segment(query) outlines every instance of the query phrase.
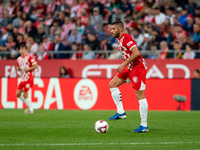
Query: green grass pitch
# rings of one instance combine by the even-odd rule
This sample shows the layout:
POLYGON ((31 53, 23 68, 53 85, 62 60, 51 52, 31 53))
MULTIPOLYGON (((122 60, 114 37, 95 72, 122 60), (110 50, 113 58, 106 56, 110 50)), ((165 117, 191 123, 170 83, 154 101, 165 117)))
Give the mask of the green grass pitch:
POLYGON ((85 149, 90 150, 97 150, 102 149, 115 150, 119 149, 128 150, 133 149, 138 150, 143 149, 147 150, 152 149, 190 149, 200 149, 200 111, 193 111, 189 112, 179 111, 149 111, 148 117, 149 133, 133 133, 132 130, 137 128, 140 124, 139 111, 127 111, 127 120, 108 121, 108 117, 114 115, 115 111, 94 111, 72 110, 35 110, 35 114, 24 114, 22 110, 4 110, 0 109, 0 150, 5 150, 9 149, 16 150, 21 150, 25 149, 34 150, 38 149, 41 150, 45 149, 52 150, 54 149, 59 150, 85 149), (107 133, 95 133, 94 126, 95 122, 101 119, 107 120, 109 128, 107 133))

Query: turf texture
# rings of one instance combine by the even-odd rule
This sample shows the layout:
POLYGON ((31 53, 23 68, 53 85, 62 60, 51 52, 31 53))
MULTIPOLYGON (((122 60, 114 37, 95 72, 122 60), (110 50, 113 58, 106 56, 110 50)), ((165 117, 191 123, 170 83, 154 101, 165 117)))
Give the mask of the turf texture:
POLYGON ((35 110, 35 114, 24 114, 22 110, 12 110, 8 109, 6 110, 0 109, 0 150, 27 150, 25 149, 34 150, 38 149, 41 150, 55 150, 70 150, 77 149, 98 150, 102 149, 115 150, 119 149, 124 150, 134 149, 137 150, 143 149, 147 150, 154 149, 189 149, 187 150, 196 149, 200 149, 200 111, 193 111, 189 112, 179 111, 150 111, 148 115, 148 125, 150 130, 149 133, 133 133, 132 130, 137 128, 140 124, 139 111, 127 111, 127 119, 124 120, 110 121, 107 118, 115 114, 115 111, 94 111, 72 110, 35 110), (107 121, 109 125, 108 133, 95 133, 94 126, 95 122, 101 119, 107 121))

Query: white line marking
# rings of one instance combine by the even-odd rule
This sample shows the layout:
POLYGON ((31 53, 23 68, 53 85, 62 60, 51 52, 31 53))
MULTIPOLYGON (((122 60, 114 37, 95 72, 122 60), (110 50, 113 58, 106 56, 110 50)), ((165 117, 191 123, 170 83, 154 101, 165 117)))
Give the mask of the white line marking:
POLYGON ((155 144, 160 145, 173 144, 171 145, 176 144, 200 144, 200 142, 142 142, 140 143, 38 143, 34 144, 22 143, 4 144, 0 144, 0 146, 74 146, 78 145, 76 146, 81 145, 151 145, 155 144))

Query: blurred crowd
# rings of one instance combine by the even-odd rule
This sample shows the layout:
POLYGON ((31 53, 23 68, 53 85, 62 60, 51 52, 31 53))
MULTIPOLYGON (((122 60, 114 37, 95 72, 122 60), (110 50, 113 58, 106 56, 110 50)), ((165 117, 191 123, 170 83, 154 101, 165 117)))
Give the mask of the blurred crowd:
POLYGON ((118 19, 124 22, 125 32, 131 35, 136 42, 140 51, 155 51, 159 50, 159 54, 157 57, 154 53, 144 56, 145 58, 154 59, 158 57, 160 59, 172 58, 183 59, 189 59, 200 58, 200 53, 192 50, 199 50, 200 44, 200 6, 192 0, 51 0, 47 3, 42 0, 13 0, 9 1, 8 7, 4 7, 0 1, 0 51, 8 51, 11 53, 0 54, 0 59, 16 59, 19 55, 19 49, 21 44, 25 43, 28 48, 28 53, 38 60, 49 59, 70 59, 74 60, 79 59, 118 59, 121 57, 117 47, 117 41, 110 35, 110 24, 118 19), (68 51, 68 54, 64 54, 58 51, 68 51), (108 54, 105 52, 109 50, 114 50, 108 54), (175 53, 171 53, 171 50, 175 50, 175 53), (49 53, 53 51, 59 53, 49 53), (184 53, 180 50, 186 50, 184 53))

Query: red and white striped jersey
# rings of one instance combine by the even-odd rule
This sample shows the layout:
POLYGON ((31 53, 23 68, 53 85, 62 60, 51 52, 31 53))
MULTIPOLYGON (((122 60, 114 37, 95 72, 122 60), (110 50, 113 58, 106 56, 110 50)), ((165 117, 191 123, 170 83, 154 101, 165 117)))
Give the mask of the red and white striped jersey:
POLYGON ((32 71, 26 72, 25 73, 24 68, 29 68, 36 64, 37 62, 29 55, 27 54, 23 57, 21 56, 17 58, 18 66, 20 67, 21 73, 21 80, 22 82, 27 81, 32 78, 33 78, 32 71))
MULTIPOLYGON (((131 54, 132 54, 131 50, 132 48, 137 46, 135 40, 128 34, 125 33, 119 38, 118 43, 118 47, 119 51, 122 55, 122 59, 124 60, 128 60, 126 59, 130 58, 131 54)), ((141 54, 139 55, 141 56, 139 56, 133 61, 127 65, 127 66, 130 71, 134 68, 136 69, 137 68, 143 68, 147 69, 146 63, 141 54)))

